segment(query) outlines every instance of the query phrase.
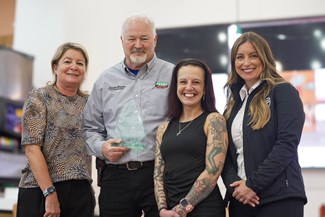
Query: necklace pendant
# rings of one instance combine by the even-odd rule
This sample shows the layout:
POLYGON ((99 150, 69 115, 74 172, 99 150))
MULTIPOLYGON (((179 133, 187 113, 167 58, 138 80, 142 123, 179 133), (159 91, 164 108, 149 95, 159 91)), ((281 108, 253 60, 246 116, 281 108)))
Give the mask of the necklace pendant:
POLYGON ((181 124, 178 120, 178 124, 179 130, 178 128, 178 133, 176 133, 176 136, 179 136, 181 133, 183 131, 192 123, 194 119, 192 120, 182 129, 181 126, 181 124))

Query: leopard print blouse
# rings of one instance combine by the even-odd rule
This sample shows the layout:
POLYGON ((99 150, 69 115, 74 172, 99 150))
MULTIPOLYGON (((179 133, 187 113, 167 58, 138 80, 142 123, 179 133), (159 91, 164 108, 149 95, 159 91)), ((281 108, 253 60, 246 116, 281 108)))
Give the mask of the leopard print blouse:
MULTIPOLYGON (((31 91, 28 95, 23 108, 22 127, 22 139, 21 143, 23 147, 30 144, 35 144, 40 146, 48 166, 49 173, 53 183, 62 181, 73 180, 78 180, 85 179, 91 181, 91 156, 87 154, 85 141, 83 135, 82 113, 88 97, 79 95, 71 97, 62 95, 54 86, 47 86, 31 91)), ((18 187, 27 188, 39 187, 28 162, 26 166, 22 171, 22 176, 18 187)))

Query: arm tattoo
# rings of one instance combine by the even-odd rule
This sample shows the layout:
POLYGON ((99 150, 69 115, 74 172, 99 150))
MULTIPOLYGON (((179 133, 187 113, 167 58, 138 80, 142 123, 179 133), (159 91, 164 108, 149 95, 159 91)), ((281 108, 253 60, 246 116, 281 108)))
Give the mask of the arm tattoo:
POLYGON ((189 197, 187 198, 191 198, 190 201, 193 206, 195 206, 201 201, 204 199, 211 193, 215 186, 213 183, 213 180, 212 180, 208 178, 202 178, 204 179, 200 179, 196 180, 191 190, 187 196, 189 197))
POLYGON ((208 160, 211 165, 211 167, 207 166, 208 167, 207 171, 215 176, 219 170, 220 172, 220 167, 215 165, 215 163, 214 159, 219 153, 223 152, 224 154, 226 153, 224 145, 225 145, 224 137, 226 129, 226 126, 222 116, 214 116, 211 120, 209 124, 211 128, 212 140, 212 142, 208 142, 208 146, 212 146, 212 150, 208 153, 208 160))
POLYGON ((226 124, 224 117, 220 114, 216 114, 211 117, 208 123, 207 153, 206 154, 206 170, 204 170, 196 180, 187 196, 192 205, 195 206, 204 199, 212 192, 215 187, 217 183, 218 177, 220 176, 224 163, 225 156, 227 149, 228 144, 226 124))
POLYGON ((161 155, 160 150, 161 142, 163 134, 166 128, 166 124, 162 124, 158 129, 157 134, 156 144, 155 159, 154 178, 154 184, 155 196, 158 208, 159 209, 164 208, 162 207, 167 208, 167 203, 165 194, 164 189, 163 175, 164 173, 164 162, 161 155))
POLYGON ((217 147, 211 151, 208 155, 208 159, 211 165, 211 168, 207 167, 208 174, 209 173, 214 175, 218 174, 217 173, 220 169, 220 167, 217 167, 215 164, 214 160, 214 156, 215 156, 221 152, 222 151, 221 147, 217 147))

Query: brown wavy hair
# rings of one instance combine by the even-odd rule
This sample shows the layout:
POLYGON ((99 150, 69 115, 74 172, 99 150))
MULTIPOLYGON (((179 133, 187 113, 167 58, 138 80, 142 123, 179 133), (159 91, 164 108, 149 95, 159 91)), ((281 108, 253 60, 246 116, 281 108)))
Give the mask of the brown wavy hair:
POLYGON ((230 87, 238 83, 244 83, 244 80, 240 77, 236 71, 235 64, 236 57, 239 46, 246 42, 250 42, 254 46, 261 61, 263 66, 262 72, 259 79, 266 82, 263 86, 262 90, 257 93, 252 100, 249 106, 249 114, 251 117, 249 124, 255 130, 263 128, 267 123, 270 119, 271 113, 270 109, 265 99, 269 94, 271 90, 275 85, 286 82, 284 78, 280 76, 276 69, 276 65, 271 48, 265 38, 258 34, 253 32, 245 32, 236 40, 231 50, 231 70, 227 81, 224 87, 227 93, 227 101, 226 108, 224 114, 225 118, 229 119, 232 108, 234 105, 234 98, 233 94, 230 90, 230 87))

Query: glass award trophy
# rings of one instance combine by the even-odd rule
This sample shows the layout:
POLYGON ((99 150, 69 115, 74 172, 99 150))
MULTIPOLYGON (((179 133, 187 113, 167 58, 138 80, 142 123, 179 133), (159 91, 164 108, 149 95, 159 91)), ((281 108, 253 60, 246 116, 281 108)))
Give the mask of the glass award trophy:
POLYGON ((145 136, 145 132, 142 120, 138 110, 133 100, 129 100, 131 101, 126 102, 123 107, 118 117, 117 121, 117 125, 115 131, 117 138, 121 138, 122 139, 122 143, 118 144, 121 146, 131 148, 129 149, 140 151, 145 149, 145 144, 142 143, 142 141, 145 136))

